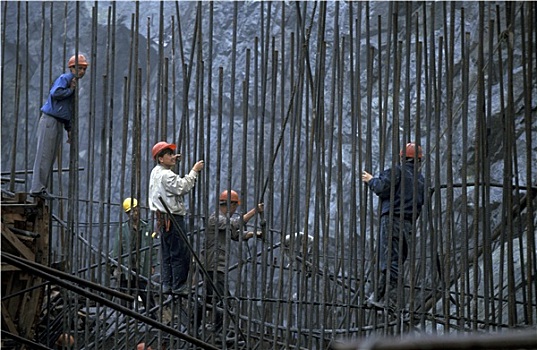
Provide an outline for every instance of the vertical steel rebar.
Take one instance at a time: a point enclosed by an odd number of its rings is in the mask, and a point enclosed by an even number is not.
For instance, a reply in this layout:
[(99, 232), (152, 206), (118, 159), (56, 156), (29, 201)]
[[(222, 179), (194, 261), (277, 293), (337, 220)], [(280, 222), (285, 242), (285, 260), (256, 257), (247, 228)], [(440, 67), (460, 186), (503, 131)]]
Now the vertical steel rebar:
[[(21, 3), (17, 3), (17, 25), (16, 36), (15, 59), (16, 74), (15, 81), (15, 102), (14, 115), (17, 116), (19, 115), (20, 99), (20, 92), (22, 81), (21, 76), (22, 72), (22, 68), (19, 62), (20, 40), (20, 33), (21, 7)], [(13, 129), (13, 145), (11, 155), (11, 160), (10, 185), (9, 190), (13, 193), (15, 190), (15, 179), (16, 161), (17, 147), (14, 146), (18, 144), (18, 122), (19, 118), (15, 118)]]
[[(449, 315), (449, 311), (452, 302), (451, 287), (452, 276), (458, 276), (458, 265), (454, 262), (456, 261), (457, 249), (454, 209), (454, 190), (453, 155), (451, 147), (446, 147), (444, 152), (446, 156), (446, 227), (447, 234), (446, 249), (449, 257), (446, 261), (446, 277), (445, 281), (450, 283), (446, 285), (445, 292), (444, 309), (445, 315)], [(455, 118), (454, 101), (454, 60), (455, 12), (453, 3), (449, 3), (449, 9), (445, 3), (445, 19), (449, 18), (449, 23), (445, 29), (446, 35), (446, 46), (447, 50), (446, 55), (446, 123), (447, 123), (445, 131), (447, 145), (453, 144), (453, 138)], [(455, 294), (459, 292), (456, 283), (454, 288)], [(460, 316), (457, 311), (457, 316)]]
[[(522, 57), (522, 62), (524, 85), (524, 106), (532, 106), (532, 85), (534, 88), (536, 76), (534, 76), (533, 68), (536, 63), (533, 60), (535, 54), (534, 50), (533, 39), (537, 40), (537, 27), (535, 24), (535, 15), (537, 11), (537, 5), (533, 4), (527, 4), (527, 13), (522, 15), (521, 30), (522, 52), (527, 52)], [(537, 294), (537, 283), (531, 283), (532, 277), (537, 270), (537, 258), (535, 236), (531, 236), (531, 232), (535, 232), (534, 222), (530, 215), (526, 215), (526, 225), (527, 229), (526, 248), (527, 266), (525, 279), (528, 281), (526, 292), (526, 309), (528, 324), (533, 325), (535, 310), (531, 304)], [(527, 164), (531, 164), (531, 159), (533, 139), (531, 132), (531, 126), (532, 114), (529, 108), (525, 107), (524, 112), (526, 147), (525, 151)], [(525, 175), (528, 192), (532, 191), (532, 185), (534, 180), (531, 167), (527, 166)], [(526, 193), (526, 207), (528, 213), (534, 213), (532, 196)], [(529, 18), (524, 20), (525, 15)]]
[[(16, 4), (8, 1), (2, 3), (2, 128), (15, 131), (4, 149), (10, 191), (28, 187), (15, 182), (16, 173), (30, 178), (28, 157), (38, 109), (61, 61), (78, 52), (90, 56), (89, 74), (77, 89), (68, 175), (63, 169), (67, 153), (63, 144), (51, 183), (54, 193), (68, 195), (49, 204), (56, 220), (50, 230), (50, 262), (67, 262), (67, 271), (110, 287), (112, 259), (109, 244), (122, 237), (118, 226), (127, 218), (116, 201), (137, 196), (143, 213), (147, 212), (148, 176), (152, 166), (151, 147), (157, 140), (176, 142), (184, 155), (178, 171), (183, 175), (198, 158), (206, 163), (194, 190), (186, 198), (189, 224), (194, 258), (202, 257), (204, 232), (212, 209), (217, 211), (219, 191), (232, 187), (240, 192), (242, 213), (263, 201), (265, 205), (266, 236), (261, 240), (229, 242), (223, 247), (228, 253), (226, 285), (234, 297), (225, 299), (224, 325), (245, 337), (247, 348), (328, 348), (341, 337), (355, 339), (376, 335), (401, 335), (415, 328), (447, 333), (504, 330), (535, 324), (537, 284), (532, 277), (537, 271), (534, 228), (535, 205), (534, 126), (536, 7), (534, 3), (487, 4), (423, 3), (184, 3), (113, 3), (104, 12), (97, 2), (91, 4), (91, 36), (85, 37), (87, 3)], [(378, 283), (379, 200), (360, 180), (361, 169), (376, 172), (396, 165), (400, 146), (414, 140), (424, 147), (425, 205), (412, 230), (409, 255), (397, 284), (397, 305), (410, 311), (407, 318), (370, 308), (363, 303)], [(109, 314), (110, 308), (70, 291), (62, 290), (65, 312), (55, 320), (48, 318), (48, 344), (59, 328), (69, 329), (81, 319), (75, 310), (103, 312), (103, 317), (92, 320), (88, 313), (84, 326), (76, 331), (78, 347), (130, 349), (143, 339), (153, 347), (183, 347), (181, 339), (162, 330), (156, 331), (129, 314), (124, 321)], [(157, 318), (168, 312), (191, 334), (209, 338), (209, 330), (194, 325), (210, 323), (214, 314), (205, 302), (208, 277), (196, 270), (191, 281), (198, 298), (157, 304)], [(30, 40), (42, 39), (36, 49), (50, 61), (32, 62)], [(41, 34), (30, 31), (33, 15), (40, 15)], [(246, 229), (258, 231), (262, 219), (255, 215)], [(257, 17), (256, 30), (246, 29), (252, 16)], [(24, 119), (4, 124), (9, 113)], [(293, 234), (312, 235), (313, 245)], [(32, 85), (39, 86), (39, 102), (33, 96)], [(398, 208), (391, 206), (391, 217), (399, 220)], [(106, 339), (111, 326), (114, 346)], [(226, 43), (219, 42), (220, 31), (226, 33)], [(55, 305), (47, 305), (47, 314), (53, 314)], [(237, 338), (226, 347), (239, 346)], [(129, 289), (140, 288), (135, 279)], [(52, 292), (44, 300), (53, 303)]]
[[(458, 326), (462, 327), (465, 323), (464, 320), (470, 318), (471, 312), (470, 307), (471, 303), (470, 278), (469, 243), (468, 205), (464, 204), (464, 210), (461, 210), (461, 263), (460, 267), (463, 275), (460, 281), (460, 291), (461, 295), (457, 298), (461, 310), (459, 312), (461, 319)], [(461, 104), (462, 108), (461, 112), (462, 138), (462, 149), (468, 149), (468, 130), (469, 124), (468, 119), (469, 97), (468, 99), (469, 87), (469, 73), (470, 65), (469, 48), (470, 36), (465, 27), (460, 32), (465, 34), (461, 38), (461, 44), (460, 48), (462, 55), (462, 89)], [(463, 203), (468, 203), (468, 156), (467, 152), (463, 152), (461, 156), (461, 199)], [(464, 7), (461, 11), (461, 24), (465, 21)]]

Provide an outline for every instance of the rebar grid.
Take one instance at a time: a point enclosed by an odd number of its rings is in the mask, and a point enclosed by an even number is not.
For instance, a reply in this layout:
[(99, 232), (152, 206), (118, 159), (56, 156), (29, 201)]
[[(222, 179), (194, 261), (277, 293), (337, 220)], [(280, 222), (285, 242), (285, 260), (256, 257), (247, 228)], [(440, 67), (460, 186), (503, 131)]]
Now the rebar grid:
[[(46, 292), (60, 291), (60, 299), (50, 294), (34, 341), (52, 345), (59, 332), (72, 333), (77, 349), (132, 349), (142, 340), (156, 348), (322, 349), (378, 335), (498, 332), (537, 324), (537, 261), (535, 240), (536, 170), (536, 85), (537, 6), (532, 2), (424, 2), (132, 2), (2, 2), (2, 166), (10, 192), (28, 192), (34, 152), (33, 141), (40, 108), (54, 79), (66, 69), (65, 63), (72, 53), (84, 53), (90, 62), (87, 76), (79, 83), (71, 145), (62, 145), (50, 189), (61, 198), (51, 203), (50, 264), (62, 262), (85, 292), (48, 280)], [(152, 276), (138, 277), (151, 283), (157, 303), (154, 323), (139, 302), (126, 309), (105, 290), (117, 288), (110, 270), (119, 263), (111, 251), (121, 223), (127, 219), (119, 204), (127, 197), (139, 198), (143, 218), (155, 222), (146, 205), (153, 144), (161, 140), (177, 143), (182, 160), (176, 172), (184, 175), (199, 158), (206, 164), (194, 190), (187, 196), (189, 236), (193, 257), (190, 282), (196, 296), (181, 300), (166, 300)], [(409, 256), (397, 287), (399, 314), (376, 310), (363, 304), (379, 277), (376, 254), (379, 231), (377, 198), (360, 182), (361, 169), (376, 173), (396, 164), (401, 146), (415, 139), (425, 150), (422, 169), (429, 190), (423, 211), (413, 227)], [(224, 327), (242, 336), (221, 344), (204, 325), (212, 321), (214, 305), (204, 303), (206, 278), (201, 267), (205, 227), (223, 189), (238, 190), (243, 213), (264, 201), (265, 215), (252, 220), (249, 230), (267, 230), (263, 240), (226, 243), (228, 271), (225, 281), (233, 295), (225, 301)], [(54, 272), (14, 261), (42, 277)], [(105, 288), (98, 293), (90, 288), (94, 282)], [(17, 183), (15, 175), (24, 175), (25, 183)], [(136, 275), (130, 266), (122, 266), (126, 273)], [(156, 245), (136, 250), (160, 249)]]

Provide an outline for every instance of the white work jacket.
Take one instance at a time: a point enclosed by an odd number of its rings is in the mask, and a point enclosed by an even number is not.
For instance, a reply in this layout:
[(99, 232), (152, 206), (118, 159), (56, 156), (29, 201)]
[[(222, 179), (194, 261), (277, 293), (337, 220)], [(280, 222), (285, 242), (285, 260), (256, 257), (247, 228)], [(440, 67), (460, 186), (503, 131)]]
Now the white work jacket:
[(151, 211), (158, 211), (164, 213), (168, 213), (159, 199), (160, 195), (172, 214), (179, 215), (186, 215), (186, 210), (183, 198), (194, 186), (199, 173), (192, 169), (188, 174), (182, 177), (176, 174), (171, 170), (159, 164), (151, 170), (149, 189), (149, 206)]

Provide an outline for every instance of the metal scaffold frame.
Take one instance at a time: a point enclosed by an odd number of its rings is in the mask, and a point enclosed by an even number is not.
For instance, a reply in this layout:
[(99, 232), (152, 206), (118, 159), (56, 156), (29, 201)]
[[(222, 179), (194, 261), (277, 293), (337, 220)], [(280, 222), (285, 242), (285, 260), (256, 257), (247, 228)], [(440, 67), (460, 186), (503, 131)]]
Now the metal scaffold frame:
[[(410, 349), (421, 341), (421, 348), (473, 346), (477, 348), (536, 348), (537, 301), (536, 188), (537, 4), (533, 2), (292, 2), (59, 2), (1, 2), (2, 226), (2, 349), (134, 349), (141, 341), (155, 349)], [(128, 217), (120, 205), (126, 197), (138, 198), (142, 216), (155, 228), (156, 216), (148, 207), (149, 174), (154, 166), (151, 147), (159, 141), (174, 142), (183, 158), (175, 171), (182, 176), (199, 158), (206, 162), (194, 189), (185, 198), (188, 208), (186, 237), (192, 256), (188, 298), (163, 295), (158, 273), (145, 277), (120, 259), (146, 251), (159, 253), (160, 243), (157, 232), (151, 244), (117, 256), (113, 248)], [(372, 307), (365, 302), (379, 282), (378, 250), (380, 212), (377, 197), (360, 179), (361, 170), (377, 173), (398, 164), (400, 147), (413, 140), (425, 149), (421, 170), (425, 178), (425, 206), (412, 227), (408, 256), (396, 287), (396, 311)], [(58, 197), (51, 201), (29, 197), (39, 111), (55, 78), (65, 70), (70, 55), (83, 53), (89, 61), (88, 73), (77, 85), (70, 143), (61, 145), (49, 188)], [(263, 232), (261, 239), (228, 241), (225, 286), (231, 291), (222, 304), (206, 301), (206, 286), (213, 282), (204, 267), (205, 232), (210, 215), (219, 205), (219, 193), (228, 188), (239, 192), (243, 214), (263, 201), (266, 211), (249, 222), (246, 230)], [(216, 309), (222, 309), (228, 339), (218, 338), (210, 328)], [(114, 269), (134, 277), (126, 289), (119, 288)], [(148, 284), (147, 301), (132, 292)]]

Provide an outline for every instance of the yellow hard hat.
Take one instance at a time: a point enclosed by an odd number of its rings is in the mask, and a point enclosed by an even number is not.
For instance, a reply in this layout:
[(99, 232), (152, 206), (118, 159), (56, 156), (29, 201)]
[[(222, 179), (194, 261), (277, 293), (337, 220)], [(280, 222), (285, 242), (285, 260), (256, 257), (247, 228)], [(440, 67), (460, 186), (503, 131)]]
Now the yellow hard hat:
[(126, 213), (127, 213), (133, 208), (138, 206), (138, 201), (134, 198), (129, 198), (131, 197), (127, 198), (123, 201), (123, 208)]

